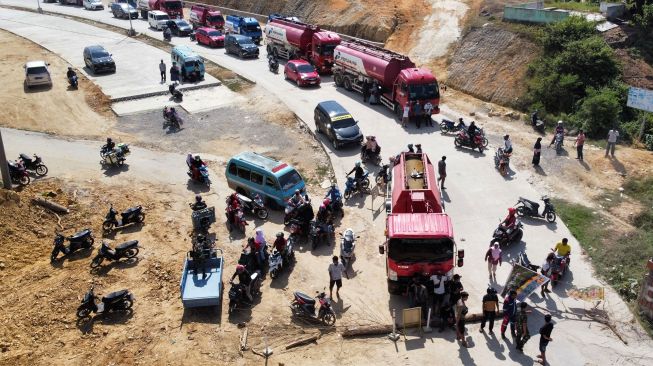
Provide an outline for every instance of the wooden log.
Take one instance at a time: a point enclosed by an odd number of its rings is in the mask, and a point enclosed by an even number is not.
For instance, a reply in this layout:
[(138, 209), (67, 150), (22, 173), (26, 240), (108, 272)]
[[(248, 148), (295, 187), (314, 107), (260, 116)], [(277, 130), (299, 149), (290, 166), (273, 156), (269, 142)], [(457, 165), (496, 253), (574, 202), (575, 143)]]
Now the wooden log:
[(369, 325), (365, 326), (359, 326), (347, 327), (341, 334), (344, 338), (351, 337), (373, 335), (389, 334), (393, 329), (393, 325)]
[(317, 341), (321, 336), (320, 332), (315, 334), (311, 336), (307, 337), (306, 337), (296, 341), (289, 344), (284, 347), (286, 350), (303, 345)]
[(68, 208), (40, 197), (34, 197), (32, 200), (34, 203), (46, 208), (54, 212), (63, 213), (69, 213), (69, 209)]

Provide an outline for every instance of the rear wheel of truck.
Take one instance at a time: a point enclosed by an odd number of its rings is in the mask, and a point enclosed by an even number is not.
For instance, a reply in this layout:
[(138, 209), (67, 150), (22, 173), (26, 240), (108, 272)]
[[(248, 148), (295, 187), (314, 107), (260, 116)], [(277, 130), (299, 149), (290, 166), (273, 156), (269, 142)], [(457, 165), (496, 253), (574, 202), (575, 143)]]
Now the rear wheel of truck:
[(402, 291), (400, 286), (393, 284), (392, 283), (388, 281), (388, 293), (392, 295), (402, 295)]
[(343, 79), (342, 75), (338, 74), (334, 75), (334, 81), (336, 85), (336, 86), (341, 87), (343, 86)]
[(345, 89), (349, 91), (353, 90), (352, 89), (352, 83), (349, 77), (344, 77), (343, 84)]

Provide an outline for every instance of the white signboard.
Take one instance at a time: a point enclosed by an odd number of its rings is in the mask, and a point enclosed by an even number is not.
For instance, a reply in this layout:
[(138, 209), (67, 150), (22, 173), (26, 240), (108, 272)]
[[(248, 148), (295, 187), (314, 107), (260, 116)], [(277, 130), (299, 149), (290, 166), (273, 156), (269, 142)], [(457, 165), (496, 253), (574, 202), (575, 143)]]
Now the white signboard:
[(634, 87), (630, 87), (628, 94), (627, 106), (633, 108), (642, 110), (650, 112), (653, 112), (653, 91)]

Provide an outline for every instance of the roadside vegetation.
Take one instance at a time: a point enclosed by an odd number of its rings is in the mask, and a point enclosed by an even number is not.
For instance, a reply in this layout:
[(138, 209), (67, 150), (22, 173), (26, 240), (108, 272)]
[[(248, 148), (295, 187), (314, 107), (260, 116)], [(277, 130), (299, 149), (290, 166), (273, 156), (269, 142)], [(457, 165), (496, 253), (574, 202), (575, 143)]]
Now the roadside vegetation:
[(571, 0), (572, 1), (545, 1), (545, 7), (552, 7), (574, 11), (595, 12), (599, 12), (599, 0), (594, 0), (583, 2)]
[[(618, 292), (633, 310), (649, 333), (653, 335), (653, 325), (644, 318), (638, 315), (636, 300), (641, 288), (646, 263), (653, 253), (653, 177), (645, 178), (630, 178), (624, 185), (623, 195), (617, 194), (602, 197), (601, 201), (607, 212), (603, 212), (597, 208), (592, 208), (563, 201), (556, 202), (556, 208), (557, 212), (590, 258), (597, 273), (601, 277)], [(633, 227), (627, 227), (614, 221), (609, 217), (611, 208), (622, 204), (630, 199), (641, 205), (642, 210), (633, 214), (628, 223)]]

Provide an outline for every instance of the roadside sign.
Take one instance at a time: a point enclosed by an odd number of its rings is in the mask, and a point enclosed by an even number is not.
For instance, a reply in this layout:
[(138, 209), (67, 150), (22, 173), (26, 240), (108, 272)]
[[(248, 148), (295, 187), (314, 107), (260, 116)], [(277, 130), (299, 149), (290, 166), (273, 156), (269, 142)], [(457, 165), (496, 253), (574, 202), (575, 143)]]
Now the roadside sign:
[(643, 88), (630, 87), (628, 93), (627, 106), (633, 108), (642, 110), (650, 112), (653, 112), (653, 90), (641, 89)]

